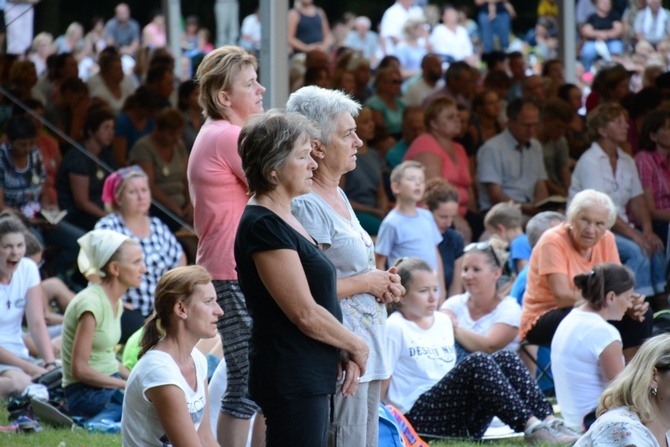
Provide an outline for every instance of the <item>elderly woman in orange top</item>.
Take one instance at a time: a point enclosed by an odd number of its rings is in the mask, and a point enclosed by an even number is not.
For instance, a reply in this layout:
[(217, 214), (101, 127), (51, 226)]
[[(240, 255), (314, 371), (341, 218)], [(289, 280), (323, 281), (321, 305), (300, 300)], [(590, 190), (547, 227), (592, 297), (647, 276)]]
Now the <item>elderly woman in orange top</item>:
[[(598, 264), (609, 262), (621, 264), (614, 237), (610, 230), (614, 223), (617, 215), (615, 206), (608, 195), (588, 189), (576, 194), (567, 210), (568, 222), (546, 231), (536, 245), (531, 256), (527, 287), (523, 300), (520, 333), (521, 339), (536, 345), (549, 346), (558, 325), (573, 308), (582, 304), (581, 296), (572, 279), (575, 275), (591, 271)], [(635, 295), (633, 304), (622, 321), (611, 322), (621, 333), (625, 358), (630, 359), (642, 342), (651, 335), (652, 323), (651, 312), (643, 296)]]
[(455, 227), (462, 233), (465, 239), (469, 240), (471, 234), (469, 220), (478, 218), (475, 198), (472, 187), (472, 180), (469, 169), (469, 159), (464, 147), (453, 140), (461, 131), (461, 124), (455, 100), (445, 97), (438, 97), (429, 103), (425, 111), (424, 122), (427, 132), (415, 139), (404, 156), (404, 160), (413, 160), (421, 163), (426, 167), (425, 174), (426, 180), (436, 177), (440, 177), (446, 180), (457, 189), (459, 200), (459, 213), (454, 222)]

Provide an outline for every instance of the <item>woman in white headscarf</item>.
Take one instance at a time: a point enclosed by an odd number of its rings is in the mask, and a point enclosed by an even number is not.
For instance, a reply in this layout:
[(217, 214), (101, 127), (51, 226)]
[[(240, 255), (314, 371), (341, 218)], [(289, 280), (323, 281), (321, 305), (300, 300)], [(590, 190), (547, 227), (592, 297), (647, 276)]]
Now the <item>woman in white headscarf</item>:
[(123, 396), (120, 390), (124, 389), (129, 372), (116, 358), (114, 348), (120, 339), (121, 331), (120, 321), (123, 310), (122, 297), (130, 287), (138, 287), (145, 269), (141, 247), (134, 239), (110, 230), (94, 230), (77, 240), (81, 248), (78, 261), (80, 269), (85, 276), (97, 275), (101, 280), (100, 284), (93, 284), (75, 296), (65, 312), (62, 337), (63, 385), (69, 410), (72, 415), (86, 418), (88, 423), (104, 420), (120, 422)]

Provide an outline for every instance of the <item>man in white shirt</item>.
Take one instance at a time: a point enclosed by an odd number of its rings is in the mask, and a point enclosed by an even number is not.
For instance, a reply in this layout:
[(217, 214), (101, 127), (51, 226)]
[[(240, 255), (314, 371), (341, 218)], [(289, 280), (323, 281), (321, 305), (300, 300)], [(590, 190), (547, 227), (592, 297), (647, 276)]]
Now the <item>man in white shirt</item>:
[(419, 7), (414, 5), (414, 0), (397, 0), (394, 4), (386, 10), (382, 18), (380, 29), (385, 55), (394, 55), (396, 46), (402, 39), (402, 29), (406, 22), (410, 18), (424, 18), (423, 10)]

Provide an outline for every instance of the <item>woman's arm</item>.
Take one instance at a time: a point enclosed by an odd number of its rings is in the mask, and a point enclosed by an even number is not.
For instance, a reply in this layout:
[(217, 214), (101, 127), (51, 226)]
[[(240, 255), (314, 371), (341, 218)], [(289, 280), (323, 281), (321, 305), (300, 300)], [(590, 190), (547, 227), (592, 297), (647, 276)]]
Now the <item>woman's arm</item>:
[(126, 381), (108, 376), (97, 371), (89, 366), (89, 362), (92, 346), (92, 342), (96, 325), (96, 320), (91, 312), (84, 312), (79, 319), (76, 330), (72, 350), (72, 375), (76, 380), (93, 387), (106, 388), (118, 388), (125, 389)]
[(325, 13), (322, 8), (317, 8), (319, 14), (321, 18), (322, 28), (323, 41), (321, 45), (323, 51), (328, 52), (330, 48), (333, 43), (333, 39), (330, 27), (329, 22)]
[(481, 335), (458, 326), (454, 326), (454, 333), (456, 341), (466, 349), (471, 352), (477, 352), (479, 351), (491, 354), (503, 348), (513, 341), (519, 333), (519, 328), (502, 323), (495, 323), (486, 335)]
[(70, 187), (76, 208), (85, 213), (94, 217), (101, 218), (106, 215), (105, 211), (90, 199), (89, 192), (89, 188), (90, 180), (88, 176), (71, 173), (69, 175)]
[(7, 349), (0, 347), (0, 364), (9, 365), (17, 367), (27, 374), (32, 377), (37, 377), (47, 372), (47, 369), (41, 367), (19, 357), (8, 351)]
[[(323, 307), (317, 304), (312, 296), (300, 259), (296, 251), (287, 249), (279, 249), (254, 253), (252, 257), (262, 281), (269, 293), (291, 322), (297, 326), (299, 330), (309, 337), (348, 352), (351, 360), (355, 362), (361, 370), (361, 375), (365, 374), (365, 368), (369, 350), (367, 344), (360, 338), (347, 329), (331, 314)], [(286, 288), (286, 284), (292, 284), (290, 288)]]
[[(148, 399), (152, 402), (164, 430), (173, 447), (201, 447), (209, 444), (203, 444), (200, 437), (205, 435), (196, 430), (188, 410), (187, 403), (182, 390), (175, 385), (164, 385), (148, 389), (145, 393)], [(209, 423), (208, 419), (203, 419), (202, 424)], [(205, 413), (209, 405), (205, 405)]]
[(606, 382), (612, 381), (625, 367), (623, 356), (622, 344), (618, 341), (614, 341), (607, 346), (601, 353), (599, 357), (602, 374)]
[(449, 286), (449, 290), (448, 297), (463, 293), (462, 278), (461, 279), (462, 271), (463, 256), (462, 256), (455, 260), (451, 284)]
[(547, 283), (553, 298), (559, 308), (569, 308), (574, 307), (581, 297), (578, 294), (577, 289), (570, 288), (570, 284), (567, 274), (559, 273), (552, 273), (547, 275)]
[(112, 148), (113, 155), (119, 167), (123, 167), (127, 166), (127, 154), (128, 150), (127, 145), (127, 138), (124, 136), (117, 135), (114, 136)]
[(388, 392), (389, 387), (391, 378), (390, 377), (386, 379), (381, 380), (381, 385), (380, 400), (383, 404), (387, 402), (386, 399)]
[(416, 155), (411, 159), (422, 164), (425, 168), (425, 180), (427, 181), (433, 178), (442, 177), (442, 161), (436, 154), (428, 152), (423, 152)]
[(214, 437), (211, 426), (210, 421), (210, 407), (209, 402), (208, 383), (205, 379), (205, 399), (206, 397), (205, 411), (200, 425), (198, 429), (198, 436), (203, 447), (219, 447), (219, 445)]
[(45, 310), (43, 306), (41, 285), (39, 284), (27, 290), (26, 297), (26, 303), (25, 316), (31, 336), (37, 347), (42, 359), (46, 363), (54, 363), (55, 357), (50, 338), (47, 329), (45, 315)]
[(291, 48), (295, 51), (300, 52), (306, 52), (310, 50), (311, 46), (306, 44), (300, 40), (295, 37), (298, 23), (300, 19), (299, 14), (296, 9), (290, 9), (288, 13), (288, 34), (289, 44)]

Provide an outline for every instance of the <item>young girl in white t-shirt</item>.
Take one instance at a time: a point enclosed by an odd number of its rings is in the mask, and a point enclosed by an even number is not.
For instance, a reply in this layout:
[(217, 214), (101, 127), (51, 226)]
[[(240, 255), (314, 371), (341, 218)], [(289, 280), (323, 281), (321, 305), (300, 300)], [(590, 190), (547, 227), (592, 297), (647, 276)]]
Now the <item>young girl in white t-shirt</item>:
[(449, 317), (437, 311), (438, 295), (438, 276), (428, 264), (417, 258), (404, 258), (396, 264), (406, 293), (401, 299), (398, 312), (392, 313), (387, 322), (387, 356), (392, 376), (382, 384), (382, 400), (397, 407), (413, 425), (417, 432), (444, 437), (481, 438), (495, 415), (518, 432), (524, 431), (527, 442), (543, 442), (550, 445), (562, 445), (575, 442), (579, 437), (555, 418), (551, 407), (517, 355), (509, 351), (500, 351), (490, 355), (480, 352), (473, 353), (456, 365), (453, 326)]
[(122, 430), (123, 445), (130, 447), (156, 447), (189, 445), (218, 446), (210, 426), (206, 358), (194, 347), (201, 338), (211, 338), (217, 335), (217, 321), (224, 313), (217, 303), (216, 294), (210, 274), (201, 266), (188, 266), (173, 269), (164, 274), (158, 282), (155, 295), (154, 313), (145, 324), (140, 346), (139, 360), (133, 369), (128, 380), (123, 405)]
[(584, 416), (595, 409), (605, 387), (625, 368), (621, 336), (618, 330), (607, 321), (621, 320), (626, 312), (632, 305), (635, 283), (633, 273), (624, 266), (612, 263), (598, 264), (591, 272), (574, 276), (575, 285), (580, 289), (585, 302), (571, 311), (559, 325), (553, 337), (551, 347), (551, 359), (557, 399), (564, 419), (569, 426), (582, 427)]

